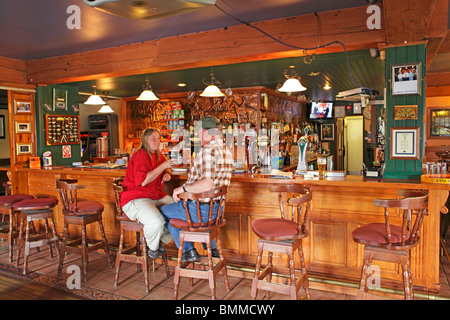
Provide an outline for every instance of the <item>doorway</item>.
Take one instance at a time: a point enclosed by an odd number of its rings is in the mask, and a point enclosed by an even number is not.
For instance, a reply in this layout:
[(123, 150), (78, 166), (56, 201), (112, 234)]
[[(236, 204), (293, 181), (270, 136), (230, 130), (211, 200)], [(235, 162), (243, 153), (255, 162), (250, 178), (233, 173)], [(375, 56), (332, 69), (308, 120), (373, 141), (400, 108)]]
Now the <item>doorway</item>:
[(344, 159), (344, 170), (347, 174), (354, 175), (361, 175), (363, 168), (363, 116), (350, 116), (344, 118), (344, 146), (345, 150)]

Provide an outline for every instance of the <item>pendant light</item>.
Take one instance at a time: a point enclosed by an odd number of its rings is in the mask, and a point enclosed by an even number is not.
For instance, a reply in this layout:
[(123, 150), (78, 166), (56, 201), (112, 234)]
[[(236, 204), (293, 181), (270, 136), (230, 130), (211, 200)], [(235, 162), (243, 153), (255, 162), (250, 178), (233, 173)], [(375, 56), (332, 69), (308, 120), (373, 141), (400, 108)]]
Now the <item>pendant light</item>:
[(284, 74), (287, 79), (284, 83), (279, 89), (278, 87), (278, 91), (283, 92), (299, 92), (307, 90), (300, 82), (300, 78), (296, 72), (295, 70), (295, 66), (291, 65), (290, 67), (289, 65), (290, 71), (289, 73), (286, 69), (284, 72)]
[(104, 93), (105, 95), (105, 103), (100, 109), (98, 112), (99, 113), (114, 113), (114, 111), (107, 103), (107, 99), (106, 94), (108, 93)]
[(136, 100), (143, 101), (156, 101), (160, 99), (155, 95), (149, 82), (148, 75), (147, 76), (145, 82), (145, 83), (143, 86), (143, 90), (139, 97), (137, 98), (136, 99)]
[(96, 87), (97, 86), (93, 85), (94, 90), (94, 94), (90, 96), (84, 104), (89, 105), (104, 105), (105, 103), (101, 98), (100, 96), (96, 94)]
[(210, 74), (211, 78), (211, 82), (207, 82), (205, 77), (204, 79), (203, 77), (203, 83), (208, 86), (204, 89), (204, 90), (200, 95), (200, 96), (205, 97), (223, 97), (225, 94), (221, 92), (219, 88), (217, 87), (221, 85), (221, 84), (215, 77), (211, 66), (211, 72)]

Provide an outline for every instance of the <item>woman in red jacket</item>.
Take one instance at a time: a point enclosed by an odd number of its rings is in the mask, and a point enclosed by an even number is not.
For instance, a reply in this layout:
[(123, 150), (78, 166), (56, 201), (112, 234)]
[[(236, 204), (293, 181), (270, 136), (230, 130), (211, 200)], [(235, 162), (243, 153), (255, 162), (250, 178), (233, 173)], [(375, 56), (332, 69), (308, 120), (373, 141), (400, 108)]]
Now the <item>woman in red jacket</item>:
[(148, 247), (148, 255), (152, 258), (156, 258), (165, 250), (160, 241), (167, 243), (173, 238), (165, 227), (165, 221), (159, 210), (160, 207), (174, 202), (171, 196), (168, 196), (163, 190), (163, 183), (170, 180), (171, 177), (169, 173), (164, 171), (174, 165), (174, 160), (166, 160), (164, 156), (159, 150), (160, 140), (161, 140), (159, 130), (152, 128), (148, 128), (143, 131), (141, 142), (141, 146), (132, 156), (128, 164), (125, 177), (122, 185), (124, 190), (121, 194), (121, 204), (123, 211), (129, 219), (138, 221), (144, 225), (144, 234)]

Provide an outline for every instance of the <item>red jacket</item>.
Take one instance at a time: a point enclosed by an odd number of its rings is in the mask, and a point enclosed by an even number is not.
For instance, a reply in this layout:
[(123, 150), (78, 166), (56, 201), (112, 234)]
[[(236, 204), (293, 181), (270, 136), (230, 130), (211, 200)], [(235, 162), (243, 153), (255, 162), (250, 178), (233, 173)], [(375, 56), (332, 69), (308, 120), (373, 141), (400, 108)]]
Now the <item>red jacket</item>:
[(121, 194), (121, 205), (122, 207), (132, 200), (143, 198), (149, 198), (155, 200), (163, 198), (166, 194), (163, 190), (163, 184), (162, 177), (164, 172), (159, 175), (155, 180), (145, 186), (140, 185), (145, 179), (148, 172), (153, 170), (165, 161), (165, 157), (160, 153), (160, 160), (157, 162), (157, 154), (156, 152), (152, 154), (152, 162), (149, 154), (143, 149), (138, 149), (132, 156), (128, 164), (125, 177), (122, 185), (124, 190)]

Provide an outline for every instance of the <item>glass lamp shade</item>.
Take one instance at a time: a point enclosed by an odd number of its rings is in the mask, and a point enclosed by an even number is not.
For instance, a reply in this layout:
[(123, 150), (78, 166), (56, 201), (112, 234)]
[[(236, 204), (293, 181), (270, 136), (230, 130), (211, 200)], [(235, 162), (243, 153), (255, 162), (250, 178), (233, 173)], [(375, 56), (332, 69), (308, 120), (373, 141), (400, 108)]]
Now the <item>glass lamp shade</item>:
[(114, 113), (114, 111), (110, 106), (106, 104), (107, 105), (103, 105), (98, 112), (99, 113)]
[(136, 100), (145, 101), (155, 101), (160, 99), (152, 92), (154, 91), (148, 90), (144, 90)]
[(278, 89), (278, 91), (285, 92), (298, 92), (307, 90), (307, 88), (303, 87), (299, 80), (295, 78), (288, 78), (284, 83), (282, 87)]
[(105, 103), (101, 98), (101, 97), (95, 94), (92, 94), (84, 104), (91, 105), (104, 105)]
[(205, 97), (220, 97), (224, 96), (224, 93), (221, 92), (217, 86), (213, 85), (208, 85), (205, 89), (200, 95), (200, 96)]

